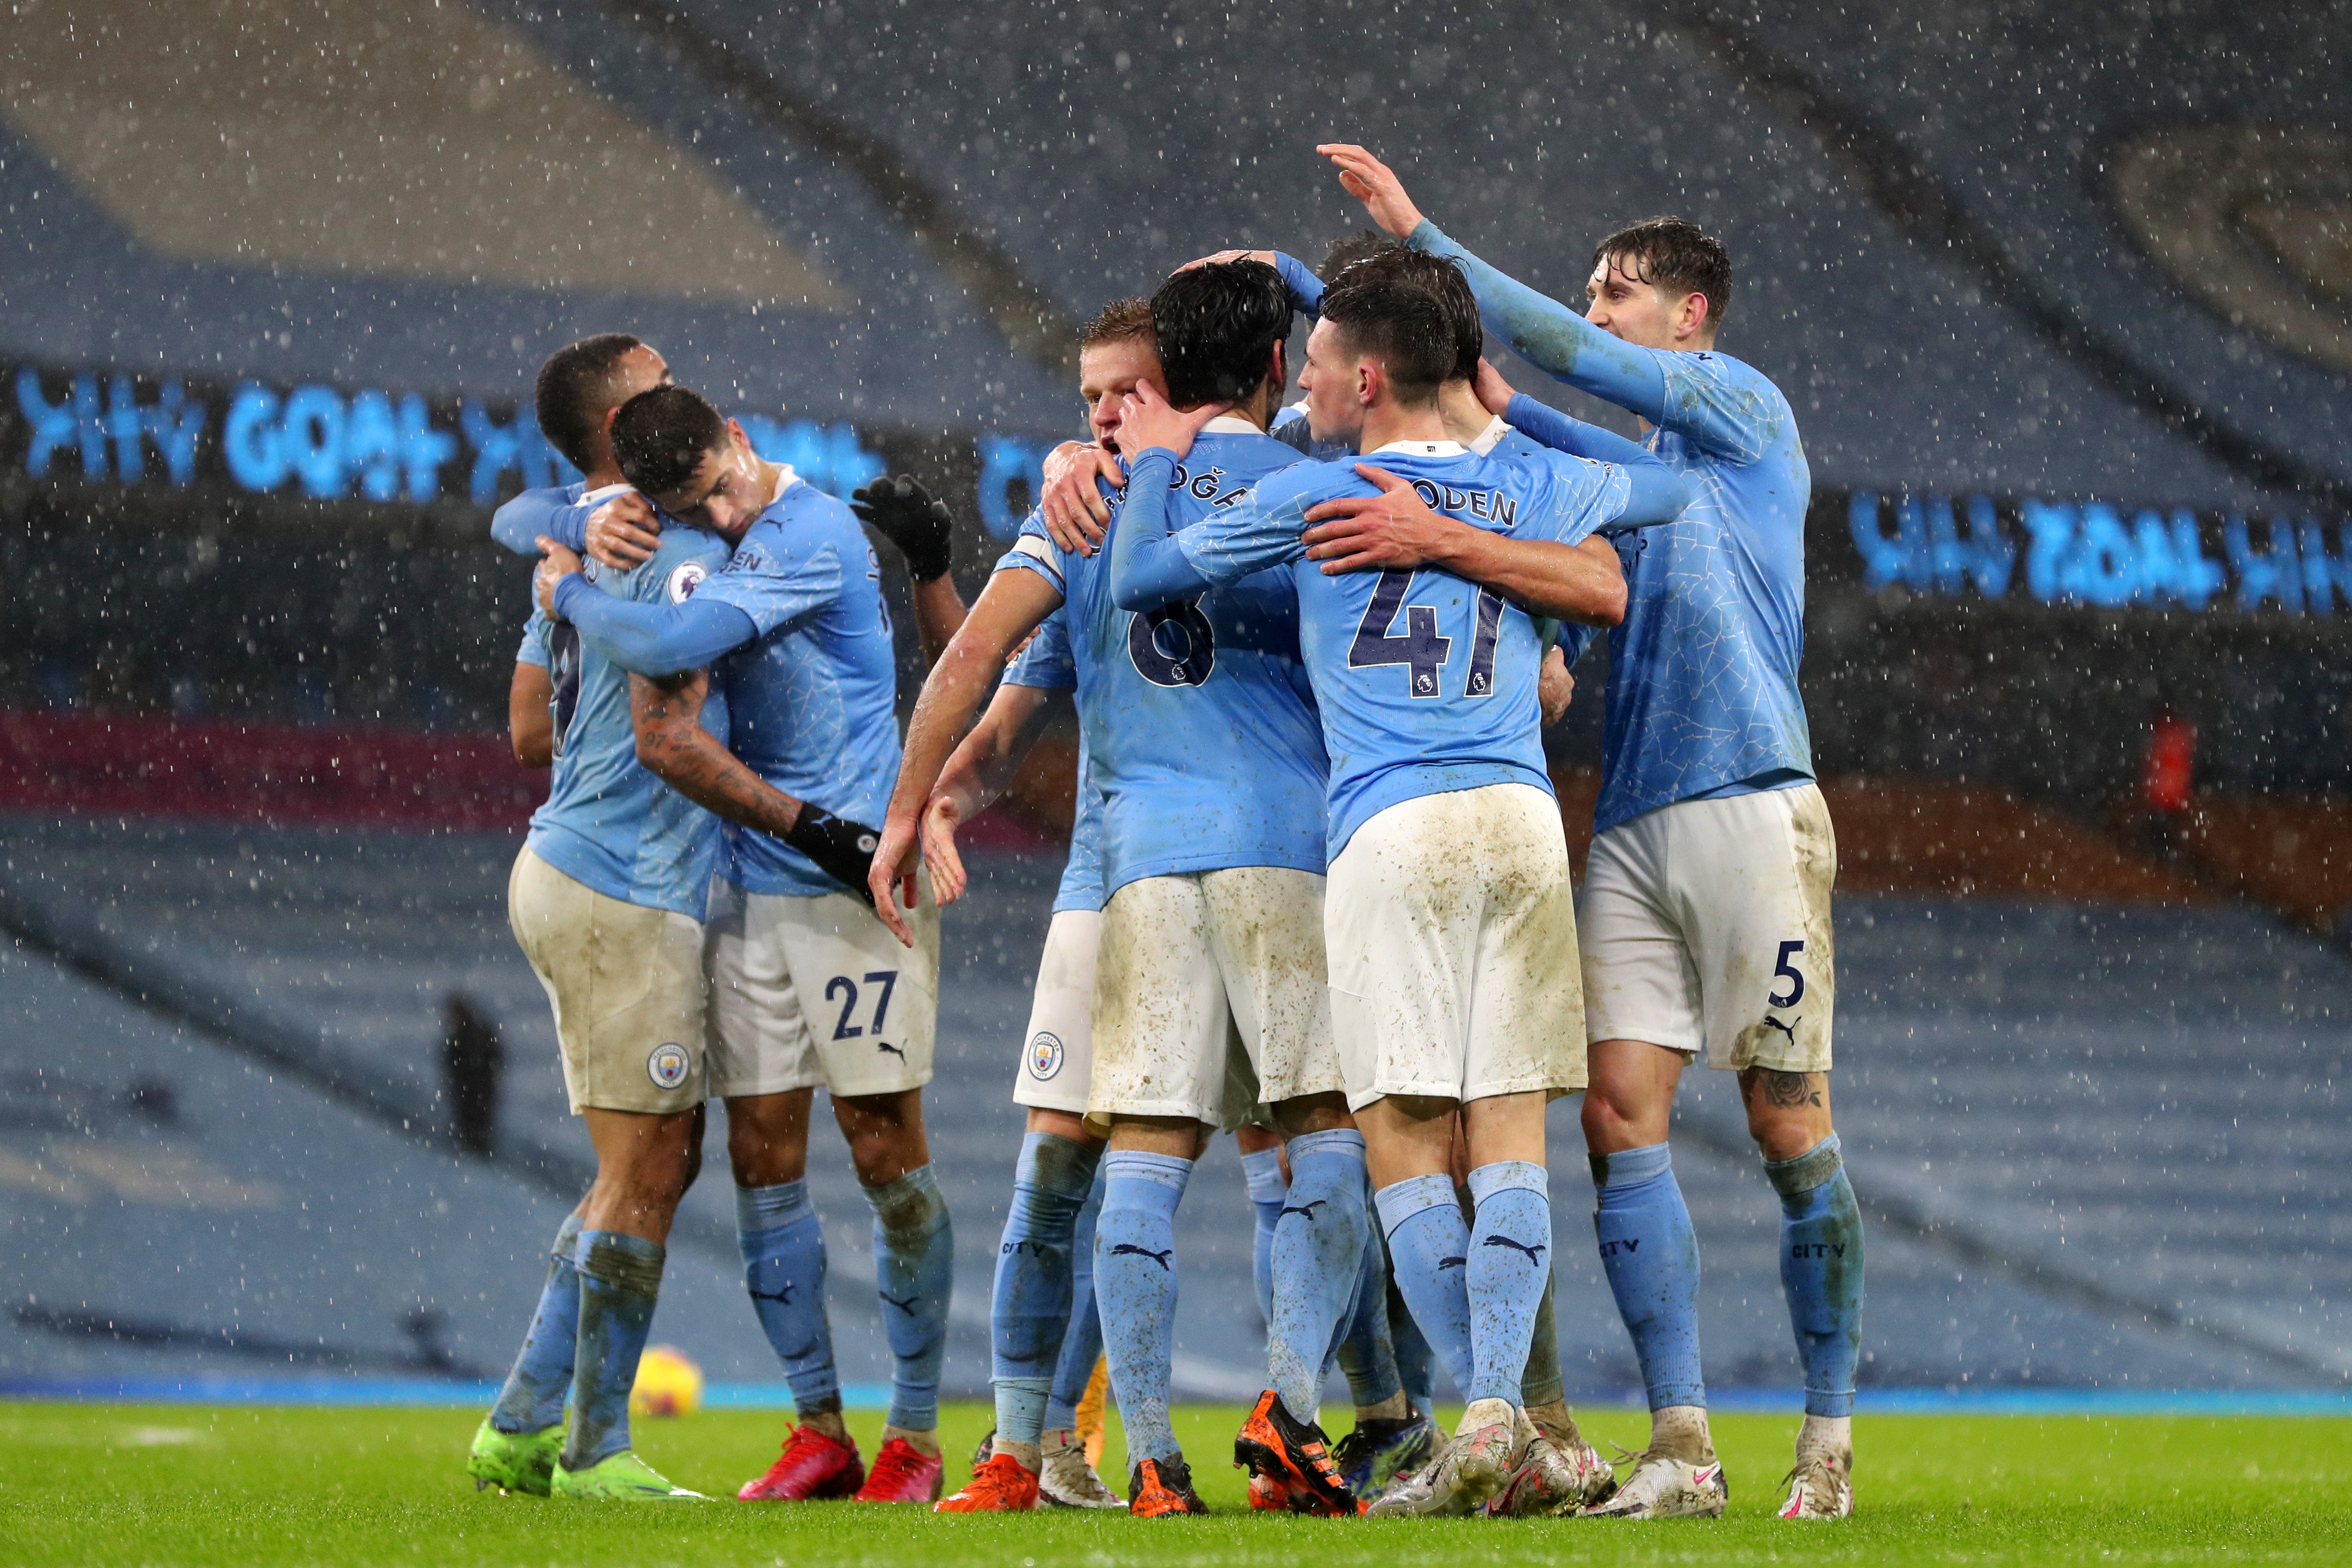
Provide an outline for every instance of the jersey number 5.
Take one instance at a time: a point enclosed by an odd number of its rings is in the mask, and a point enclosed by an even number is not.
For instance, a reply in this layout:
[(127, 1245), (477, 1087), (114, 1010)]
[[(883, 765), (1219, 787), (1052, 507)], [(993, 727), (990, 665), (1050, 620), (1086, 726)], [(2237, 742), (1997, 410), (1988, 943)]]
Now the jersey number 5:
[[(1416, 699), (1433, 699), (1442, 695), (1442, 676), (1454, 639), (1438, 632), (1435, 606), (1402, 604), (1416, 574), (1406, 570), (1384, 570), (1350, 644), (1348, 662), (1351, 668), (1402, 665), (1408, 667), (1410, 695)], [(1487, 589), (1477, 594), (1469, 668), (1461, 695), (1472, 699), (1491, 695), (1504, 600)], [(1405, 610), (1404, 634), (1391, 635), (1400, 606)]]

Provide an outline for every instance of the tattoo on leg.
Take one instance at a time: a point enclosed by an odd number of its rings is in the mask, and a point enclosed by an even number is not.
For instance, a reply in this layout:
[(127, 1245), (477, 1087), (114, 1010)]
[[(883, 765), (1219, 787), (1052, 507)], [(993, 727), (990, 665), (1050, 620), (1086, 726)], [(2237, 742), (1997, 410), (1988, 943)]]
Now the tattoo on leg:
[(1823, 1104), (1817, 1075), (1765, 1068), (1760, 1071), (1765, 1098), (1768, 1103), (1776, 1107), (1786, 1108), (1810, 1104), (1817, 1107)]

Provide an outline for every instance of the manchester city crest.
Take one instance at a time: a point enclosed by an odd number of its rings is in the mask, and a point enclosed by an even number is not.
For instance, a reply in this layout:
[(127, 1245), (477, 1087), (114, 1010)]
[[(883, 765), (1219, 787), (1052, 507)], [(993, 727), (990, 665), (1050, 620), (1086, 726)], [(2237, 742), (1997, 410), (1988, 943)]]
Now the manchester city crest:
[(1041, 1031), (1030, 1041), (1028, 1061), (1031, 1075), (1036, 1079), (1048, 1081), (1057, 1074), (1064, 1063), (1066, 1053), (1063, 1042), (1053, 1033)]
[(646, 1068), (652, 1083), (665, 1090), (677, 1089), (685, 1081), (691, 1068), (691, 1057), (680, 1044), (664, 1043), (654, 1048), (647, 1060)]

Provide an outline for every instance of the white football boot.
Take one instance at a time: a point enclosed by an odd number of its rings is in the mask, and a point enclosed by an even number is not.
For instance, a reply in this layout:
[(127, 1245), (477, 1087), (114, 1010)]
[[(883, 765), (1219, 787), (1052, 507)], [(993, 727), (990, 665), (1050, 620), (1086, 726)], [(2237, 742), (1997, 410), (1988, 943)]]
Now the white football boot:
[(1581, 1510), (1585, 1517), (1632, 1519), (1721, 1517), (1727, 1501), (1728, 1490), (1720, 1461), (1711, 1457), (1698, 1465), (1649, 1450), (1632, 1458), (1632, 1468), (1607, 1500)]
[(1087, 1461), (1084, 1443), (1066, 1441), (1045, 1443), (1041, 1449), (1041, 1468), (1038, 1480), (1040, 1502), (1043, 1507), (1108, 1510), (1127, 1510), (1128, 1500), (1109, 1490)]

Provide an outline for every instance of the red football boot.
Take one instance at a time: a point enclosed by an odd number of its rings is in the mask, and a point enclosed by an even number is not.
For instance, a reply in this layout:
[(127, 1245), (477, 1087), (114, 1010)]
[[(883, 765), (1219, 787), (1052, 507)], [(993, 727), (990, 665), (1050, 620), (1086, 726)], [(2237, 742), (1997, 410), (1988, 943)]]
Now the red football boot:
[(854, 1441), (837, 1442), (808, 1426), (792, 1428), (779, 1458), (763, 1476), (744, 1485), (738, 1493), (740, 1501), (791, 1501), (842, 1499), (855, 1495), (866, 1479), (866, 1470)]
[(941, 1496), (944, 1467), (943, 1455), (924, 1456), (904, 1438), (895, 1436), (882, 1446), (863, 1487), (857, 1490), (853, 1500), (863, 1503), (936, 1503)]
[(1023, 1467), (1011, 1454), (992, 1456), (975, 1468), (971, 1481), (957, 1493), (935, 1504), (934, 1511), (951, 1513), (1033, 1510), (1039, 1506), (1038, 1476)]
[(1319, 1426), (1293, 1420), (1274, 1390), (1265, 1390), (1237, 1435), (1234, 1445), (1234, 1463), (1247, 1468), (1254, 1477), (1263, 1477), (1282, 1485), (1293, 1512), (1353, 1518), (1363, 1510), (1335, 1465)]

